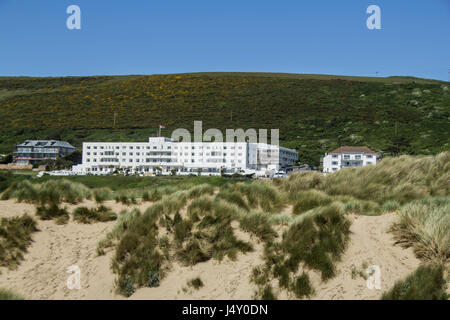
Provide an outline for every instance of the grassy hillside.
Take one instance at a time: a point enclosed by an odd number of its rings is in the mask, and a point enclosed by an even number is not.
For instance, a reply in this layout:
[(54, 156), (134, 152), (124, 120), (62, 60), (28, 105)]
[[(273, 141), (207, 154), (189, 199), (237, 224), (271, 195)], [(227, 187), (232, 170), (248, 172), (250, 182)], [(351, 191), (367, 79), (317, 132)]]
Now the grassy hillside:
[[(301, 161), (317, 165), (323, 153), (341, 145), (367, 145), (375, 150), (388, 153), (431, 154), (450, 149), (450, 86), (444, 82), (406, 77), (375, 78), (320, 75), (273, 74), (257, 73), (199, 73), (190, 74), (139, 76), (44, 78), (14, 78), (0, 77), (0, 153), (11, 152), (13, 145), (26, 139), (37, 138), (50, 138), (67, 140), (79, 147), (82, 141), (145, 141), (149, 135), (155, 135), (159, 123), (166, 126), (165, 135), (170, 135), (171, 131), (181, 127), (192, 130), (194, 120), (202, 120), (204, 130), (211, 128), (279, 128), (282, 145), (298, 149)], [(114, 127), (114, 113), (118, 115)]]

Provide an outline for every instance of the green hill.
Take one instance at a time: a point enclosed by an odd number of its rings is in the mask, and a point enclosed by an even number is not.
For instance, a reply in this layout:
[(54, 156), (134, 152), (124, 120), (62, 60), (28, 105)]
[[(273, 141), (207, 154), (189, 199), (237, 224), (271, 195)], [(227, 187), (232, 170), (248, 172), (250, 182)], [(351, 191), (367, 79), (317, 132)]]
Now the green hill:
[(450, 85), (446, 82), (406, 77), (372, 78), (319, 75), (253, 73), (198, 73), (184, 74), (141, 76), (107, 76), (51, 78), (0, 77), (0, 153), (11, 152), (14, 144), (27, 139), (60, 139), (68, 141), (79, 147), (82, 141), (145, 141), (149, 135), (155, 135), (159, 124), (165, 125), (167, 129), (163, 133), (169, 136), (172, 130), (183, 127), (192, 130), (194, 120), (202, 120), (204, 130), (211, 128), (280, 128), (281, 145), (299, 150), (300, 161), (317, 165), (322, 154), (341, 145), (366, 145), (377, 151), (386, 153), (431, 154), (450, 149)]

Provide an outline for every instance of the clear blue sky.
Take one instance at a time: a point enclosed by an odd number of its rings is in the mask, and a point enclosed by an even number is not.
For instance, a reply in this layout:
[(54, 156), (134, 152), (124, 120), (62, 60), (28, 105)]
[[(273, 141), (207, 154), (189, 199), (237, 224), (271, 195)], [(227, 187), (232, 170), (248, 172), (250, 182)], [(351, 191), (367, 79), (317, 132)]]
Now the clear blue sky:
[[(136, 74), (158, 74), (187, 72), (232, 71), (310, 73), (374, 76), (378, 70), (380, 76), (404, 75), (447, 80), (450, 67), (450, 0), (341, 0), (271, 0), (225, 0), (131, 0), (125, 1), (113, 0), (0, 0), (0, 76), (46, 76)], [(73, 3), (79, 5), (82, 12), (82, 30), (68, 30), (66, 26), (66, 8)], [(366, 8), (372, 4), (380, 5), (382, 30), (368, 30), (366, 26)]]

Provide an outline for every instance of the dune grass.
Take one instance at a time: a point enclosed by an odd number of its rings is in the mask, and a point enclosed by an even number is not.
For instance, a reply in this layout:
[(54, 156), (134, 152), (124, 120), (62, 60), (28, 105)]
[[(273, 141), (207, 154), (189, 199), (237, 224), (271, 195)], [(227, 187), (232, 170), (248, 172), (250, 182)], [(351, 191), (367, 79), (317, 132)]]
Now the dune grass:
[(26, 214), (20, 217), (6, 218), (1, 218), (0, 223), (0, 266), (9, 268), (10, 269), (15, 269), (23, 258), (23, 254), (26, 253), (28, 246), (32, 243), (32, 238), (31, 236), (33, 232), (37, 231), (35, 220)]
[(261, 240), (265, 242), (272, 241), (277, 237), (277, 233), (272, 227), (270, 221), (270, 215), (261, 211), (250, 211), (252, 212), (243, 214), (240, 220), (240, 226), (242, 230), (249, 232), (257, 236)]
[[(344, 215), (342, 203), (334, 202), (328, 205), (319, 207), (291, 224), (288, 230), (284, 232), (281, 242), (266, 241), (264, 255), (265, 265), (254, 268), (251, 280), (260, 287), (266, 286), (271, 279), (278, 279), (278, 284), (280, 288), (293, 292), (298, 298), (309, 297), (314, 291), (310, 283), (308, 275), (304, 271), (307, 268), (320, 272), (323, 282), (335, 276), (335, 263), (340, 260), (342, 254), (348, 246), (350, 222)], [(301, 276), (294, 277), (300, 268), (304, 270)]]
[(204, 284), (200, 277), (196, 277), (196, 278), (189, 280), (187, 283), (188, 286), (194, 288), (196, 290), (198, 290), (204, 286)]
[(93, 190), (92, 193), (92, 195), (95, 201), (100, 204), (107, 200), (112, 200), (113, 198), (113, 194), (111, 190), (111, 189), (104, 187), (100, 188), (98, 188)]
[(442, 266), (428, 265), (422, 265), (414, 272), (404, 279), (397, 282), (395, 284), (391, 289), (383, 294), (381, 299), (384, 300), (448, 300), (450, 297), (446, 292), (446, 282), (444, 279), (444, 272)]
[(397, 242), (406, 247), (412, 247), (418, 257), (428, 260), (435, 260), (444, 263), (448, 263), (450, 258), (450, 197), (436, 197), (432, 198), (419, 200), (410, 203), (404, 206), (400, 209), (399, 222), (393, 226), (393, 230), (396, 236)]
[(74, 210), (72, 214), (74, 220), (80, 223), (87, 224), (98, 222), (102, 222), (113, 221), (117, 219), (117, 215), (110, 209), (102, 205), (98, 207), (90, 209), (86, 207), (79, 207)]
[(11, 290), (5, 289), (0, 288), (0, 301), (11, 300), (25, 300), (22, 296), (18, 294)]
[(321, 206), (326, 205), (332, 202), (332, 198), (325, 193), (324, 192), (312, 189), (313, 190), (309, 190), (301, 191), (295, 194), (292, 194), (290, 198), (295, 200), (293, 210), (293, 214), (298, 215), (307, 211), (314, 208)]
[(64, 224), (68, 222), (70, 218), (69, 213), (65, 207), (61, 207), (57, 204), (53, 203), (48, 205), (44, 204), (41, 205), (36, 208), (36, 215), (42, 220), (54, 220), (59, 224)]
[(257, 182), (250, 183), (240, 184), (238, 190), (241, 194), (245, 195), (249, 207), (257, 209), (261, 209), (266, 212), (276, 212), (282, 209), (285, 202), (284, 201), (282, 193), (276, 187), (271, 184), (267, 182), (255, 181)]
[(82, 184), (63, 179), (57, 180), (49, 180), (40, 184), (32, 183), (28, 180), (24, 180), (20, 182), (12, 184), (2, 195), (2, 199), (5, 200), (12, 198), (16, 198), (20, 202), (24, 202), (40, 204), (53, 204), (62, 202), (66, 202), (74, 204), (78, 203), (91, 196), (91, 190)]

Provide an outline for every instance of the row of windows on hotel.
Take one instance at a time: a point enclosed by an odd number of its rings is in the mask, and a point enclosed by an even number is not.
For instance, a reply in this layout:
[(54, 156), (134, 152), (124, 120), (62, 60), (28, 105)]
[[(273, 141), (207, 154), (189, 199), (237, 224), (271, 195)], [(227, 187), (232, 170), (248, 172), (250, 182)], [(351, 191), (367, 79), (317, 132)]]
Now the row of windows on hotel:
[[(343, 157), (344, 160), (350, 160), (350, 155), (348, 154), (344, 154)], [(357, 154), (356, 156), (355, 154), (355, 159), (358, 160), (362, 159), (362, 155), (361, 154)], [(374, 157), (371, 155), (366, 155), (366, 158), (371, 159)], [(338, 155), (333, 153), (332, 158), (338, 158)]]
[[(235, 160), (231, 159), (227, 159), (223, 158), (225, 159), (208, 159), (207, 158), (206, 163), (223, 163), (228, 162), (235, 163)], [(169, 163), (173, 161), (170, 159), (152, 159), (146, 158), (145, 161), (147, 163), (153, 162), (156, 163), (166, 162)], [(120, 159), (114, 158), (101, 158), (99, 162), (118, 163)], [(138, 163), (142, 162), (140, 160), (144, 163), (144, 159), (134, 159), (130, 158), (128, 162), (134, 162)], [(181, 162), (187, 163), (190, 161), (187, 159), (182, 159)], [(191, 159), (191, 163), (196, 163), (195, 159)], [(97, 162), (97, 159), (94, 158), (92, 162)], [(87, 162), (91, 162), (91, 159), (87, 159), (86, 158)], [(242, 163), (242, 160), (237, 160), (238, 163)], [(199, 162), (205, 162), (203, 159), (198, 161)], [(124, 159), (120, 162), (126, 162), (126, 159)]]
[[(119, 150), (121, 146), (114, 146), (116, 147), (110, 146), (106, 147), (102, 146), (98, 147), (96, 146), (92, 146), (92, 149), (102, 149), (100, 150), (107, 149), (114, 149)], [(122, 149), (127, 149), (127, 148), (131, 150), (135, 149), (140, 150), (141, 148), (140, 146), (122, 146)], [(220, 149), (226, 150), (227, 146), (220, 147), (216, 146), (213, 146), (212, 149), (215, 150), (222, 150)], [(199, 149), (203, 149), (203, 146), (197, 146), (199, 147), (192, 146), (191, 149), (193, 150), (197, 148)], [(172, 149), (170, 145), (165, 147), (167, 148), (165, 149), (171, 150)], [(151, 149), (149, 145), (144, 148), (143, 146), (142, 149)], [(157, 150), (158, 148), (157, 146), (153, 146), (152, 149)], [(164, 145), (161, 145), (159, 149), (164, 149)], [(242, 150), (242, 146), (238, 146), (238, 149)], [(188, 149), (190, 148), (186, 145), (184, 149)], [(207, 150), (211, 149), (211, 147), (207, 146), (209, 147), (206, 147)], [(87, 149), (91, 149), (91, 146), (87, 146)], [(174, 149), (178, 149), (178, 146), (175, 146)], [(232, 146), (231, 149), (235, 149), (235, 146)], [(179, 148), (182, 149), (182, 147)]]
[[(171, 156), (172, 152), (146, 152), (148, 153), (142, 152), (142, 156), (148, 155), (147, 156), (153, 155), (160, 156)], [(217, 152), (208, 152), (207, 151), (206, 156), (227, 156), (227, 153)], [(100, 152), (100, 155), (111, 156), (118, 156), (121, 154), (119, 153), (115, 153), (112, 151), (106, 151), (104, 152)], [(141, 156), (141, 152), (136, 152), (135, 156)], [(134, 152), (129, 152), (128, 155), (130, 156), (134, 156)], [(92, 152), (93, 156), (97, 156), (97, 152)], [(126, 156), (127, 154), (126, 152), (122, 152), (122, 156)], [(197, 154), (197, 156), (203, 156), (203, 152)], [(178, 154), (179, 153), (175, 152), (172, 154), (177, 157)], [(89, 156), (91, 155), (91, 152), (87, 152), (86, 155)], [(194, 156), (196, 155), (193, 151), (190, 156)], [(235, 153), (231, 153), (230, 155), (235, 157)], [(237, 155), (242, 157), (242, 153), (238, 153)], [(189, 156), (189, 153), (184, 153), (185, 156)], [(184, 156), (182, 152), (180, 152), (180, 156)]]

